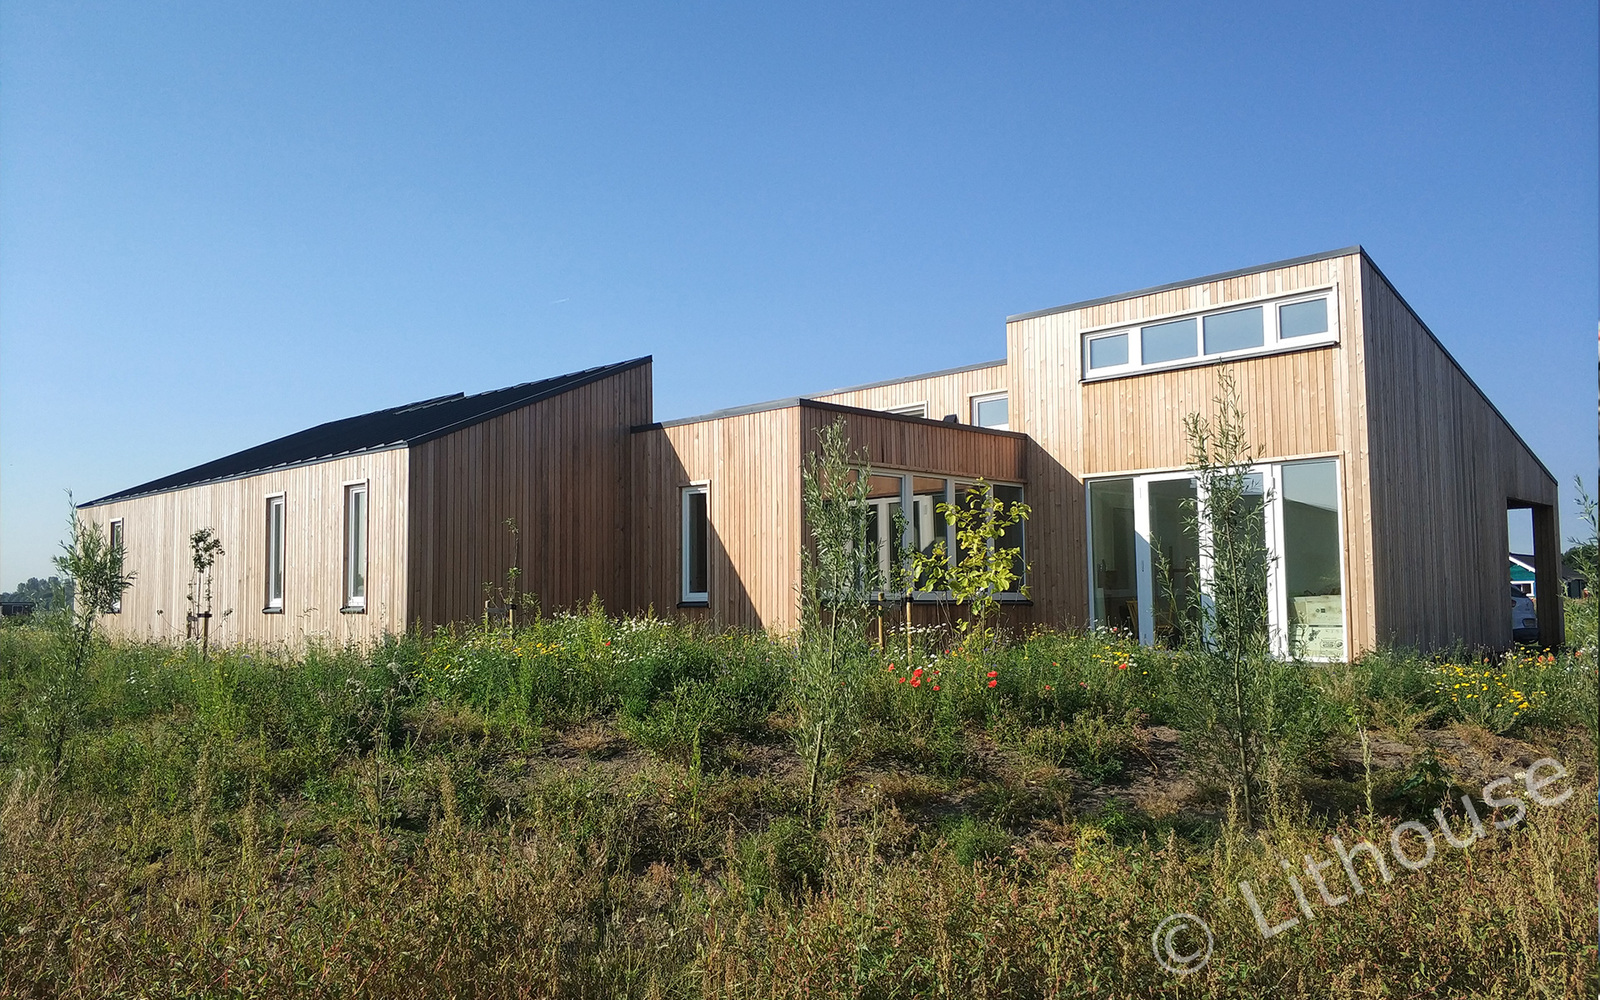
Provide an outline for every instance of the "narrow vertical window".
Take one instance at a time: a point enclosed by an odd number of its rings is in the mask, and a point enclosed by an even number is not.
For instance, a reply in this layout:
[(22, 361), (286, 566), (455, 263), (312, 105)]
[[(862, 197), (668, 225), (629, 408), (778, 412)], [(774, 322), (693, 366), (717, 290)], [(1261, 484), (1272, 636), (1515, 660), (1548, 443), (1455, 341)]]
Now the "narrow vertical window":
[(1342, 551), (1337, 463), (1331, 460), (1289, 464), (1281, 467), (1282, 543), (1281, 559), (1285, 591), (1288, 597), (1289, 653), (1296, 658), (1337, 660), (1346, 657), (1341, 559)]
[(284, 538), (285, 516), (285, 496), (280, 495), (267, 498), (266, 521), (266, 592), (265, 611), (282, 611), (284, 599), (285, 542)]
[(681, 596), (684, 603), (708, 602), (709, 529), (708, 484), (685, 487), (682, 492), (682, 521), (681, 544), (682, 554), (681, 577), (682, 585)]
[[(122, 519), (115, 519), (109, 522), (109, 546), (111, 550), (120, 559), (125, 559), (124, 536), (124, 523)], [(122, 609), (121, 595), (119, 594), (112, 604), (111, 613), (121, 613)], [(122, 566), (122, 572), (126, 574), (126, 567)]]
[(363, 483), (347, 486), (345, 496), (344, 611), (364, 611), (366, 607), (367, 587), (367, 485)]

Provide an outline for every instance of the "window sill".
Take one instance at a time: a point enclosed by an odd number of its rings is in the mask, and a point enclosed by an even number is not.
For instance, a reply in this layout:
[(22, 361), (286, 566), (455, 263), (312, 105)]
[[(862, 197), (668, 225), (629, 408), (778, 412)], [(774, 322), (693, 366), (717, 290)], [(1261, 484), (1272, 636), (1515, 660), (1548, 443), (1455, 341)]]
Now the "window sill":
[(681, 609), (690, 608), (709, 608), (709, 600), (690, 600), (688, 601), (680, 601), (676, 606)]
[(279, 615), (284, 614), (284, 609), (280, 606), (278, 607), (266, 607), (262, 609), (262, 614)]
[(366, 614), (366, 607), (343, 607), (339, 610), (341, 614)]

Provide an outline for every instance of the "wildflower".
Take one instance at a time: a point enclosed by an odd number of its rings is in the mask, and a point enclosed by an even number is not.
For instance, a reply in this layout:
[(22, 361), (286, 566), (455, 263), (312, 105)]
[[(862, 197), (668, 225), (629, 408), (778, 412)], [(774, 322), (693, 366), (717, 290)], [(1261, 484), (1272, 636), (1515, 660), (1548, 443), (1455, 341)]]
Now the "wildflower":
[(902, 677), (897, 678), (897, 682), (902, 684), (906, 682), (906, 678)]
[(932, 690), (936, 691), (940, 691), (940, 686), (936, 684), (934, 684), (930, 686), (932, 686)]
[(1129, 664), (1125, 662), (1118, 665), (1118, 670), (1125, 670), (1129, 668)]
[(992, 688), (997, 686), (998, 681), (992, 679), (988, 681), (988, 687)]
[(986, 676), (990, 678), (997, 678), (997, 671), (989, 671)]

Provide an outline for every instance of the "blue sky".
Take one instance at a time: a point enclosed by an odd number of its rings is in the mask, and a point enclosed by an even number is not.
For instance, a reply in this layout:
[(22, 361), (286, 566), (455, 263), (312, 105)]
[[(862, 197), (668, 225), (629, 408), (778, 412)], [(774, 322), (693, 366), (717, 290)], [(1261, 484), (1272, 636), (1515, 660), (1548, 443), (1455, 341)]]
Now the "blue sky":
[(478, 391), (653, 352), (658, 418), (1001, 357), (1005, 315), (1360, 242), (1563, 483), (1596, 477), (1596, 324), (1600, 309), (1597, 19), (1595, 4), (933, 5), (66, 4), (16, 2), (0, 6), (0, 587), (46, 572), (66, 515), (65, 489), (89, 499), (324, 420), (457, 390)]

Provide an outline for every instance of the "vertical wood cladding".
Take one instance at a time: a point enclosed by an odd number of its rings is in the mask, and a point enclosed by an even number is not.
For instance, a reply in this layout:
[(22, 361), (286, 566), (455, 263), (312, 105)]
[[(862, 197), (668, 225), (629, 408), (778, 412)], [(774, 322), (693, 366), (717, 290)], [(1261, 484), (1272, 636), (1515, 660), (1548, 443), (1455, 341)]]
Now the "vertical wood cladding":
[[(212, 642), (301, 643), (312, 637), (338, 642), (364, 640), (404, 628), (409, 614), (406, 601), (408, 498), (408, 453), (402, 447), (103, 504), (80, 511), (80, 516), (103, 525), (122, 518), (128, 568), (138, 575), (122, 602), (122, 612), (102, 619), (117, 634), (168, 639), (184, 637), (190, 576), (190, 533), (212, 527), (225, 550), (214, 566)], [(344, 486), (351, 481), (368, 482), (368, 573), (366, 613), (342, 614), (344, 571)], [(267, 559), (266, 498), (278, 492), (285, 496), (285, 569), (283, 613), (265, 614)]]
[[(796, 626), (798, 615), (800, 512), (799, 410), (793, 406), (641, 430), (632, 436), (636, 472), (632, 531), (633, 605), (640, 610), (709, 618), (721, 624), (786, 631)], [(680, 608), (682, 487), (708, 482), (709, 517), (708, 608)]]
[(688, 615), (709, 617), (721, 623), (788, 631), (799, 625), (800, 552), (804, 539), (800, 500), (801, 470), (806, 455), (816, 449), (818, 430), (842, 418), (853, 449), (864, 453), (872, 467), (1024, 482), (1026, 440), (1020, 435), (875, 413), (847, 407), (803, 402), (766, 410), (642, 430), (634, 435), (637, 491), (633, 537), (635, 578), (634, 605), (662, 612), (677, 607), (680, 595), (682, 487), (709, 481), (710, 549), (709, 608), (681, 610)]
[[(1366, 385), (1374, 542), (1371, 572), (1377, 595), (1376, 631), (1378, 640), (1426, 648), (1460, 642), (1502, 648), (1510, 643), (1506, 511), (1508, 506), (1556, 507), (1558, 485), (1488, 400), (1453, 361), (1378, 271), (1363, 261), (1361, 275), (1366, 312)], [(1559, 641), (1559, 617), (1553, 617), (1540, 636), (1546, 642)], [(1541, 601), (1541, 619), (1552, 615)], [(1559, 616), (1559, 600), (1550, 603)]]
[[(610, 609), (625, 606), (629, 596), (629, 511), (633, 496), (629, 428), (649, 420), (651, 409), (651, 365), (642, 364), (411, 448), (410, 621), (424, 626), (478, 618), (484, 611), (485, 585), (500, 586), (513, 565), (520, 569), (519, 588), (536, 596), (545, 612), (576, 606), (597, 595)], [(513, 519), (521, 535), (515, 539), (506, 522)]]
[(1372, 594), (1359, 569), (1371, 561), (1371, 540), (1367, 488), (1358, 253), (1169, 289), (1011, 321), (1007, 330), (1012, 424), (1033, 439), (1028, 463), (1032, 482), (1034, 552), (1050, 552), (1050, 561), (1039, 560), (1034, 573), (1034, 602), (1041, 622), (1082, 625), (1088, 618), (1084, 477), (1116, 472), (1131, 473), (1183, 467), (1187, 460), (1182, 418), (1191, 411), (1210, 416), (1223, 362), (1083, 383), (1080, 338), (1084, 331), (1328, 286), (1333, 287), (1341, 335), (1338, 345), (1225, 362), (1234, 371), (1246, 412), (1250, 442), (1263, 448), (1263, 462), (1338, 452), (1341, 464), (1344, 535), (1353, 648), (1372, 644)]
[(1007, 391), (1008, 381), (1005, 362), (940, 375), (910, 379), (863, 389), (848, 390), (808, 397), (817, 401), (875, 410), (883, 410), (923, 403), (927, 404), (927, 417), (936, 421), (954, 413), (962, 424), (971, 424), (970, 400), (973, 395)]

